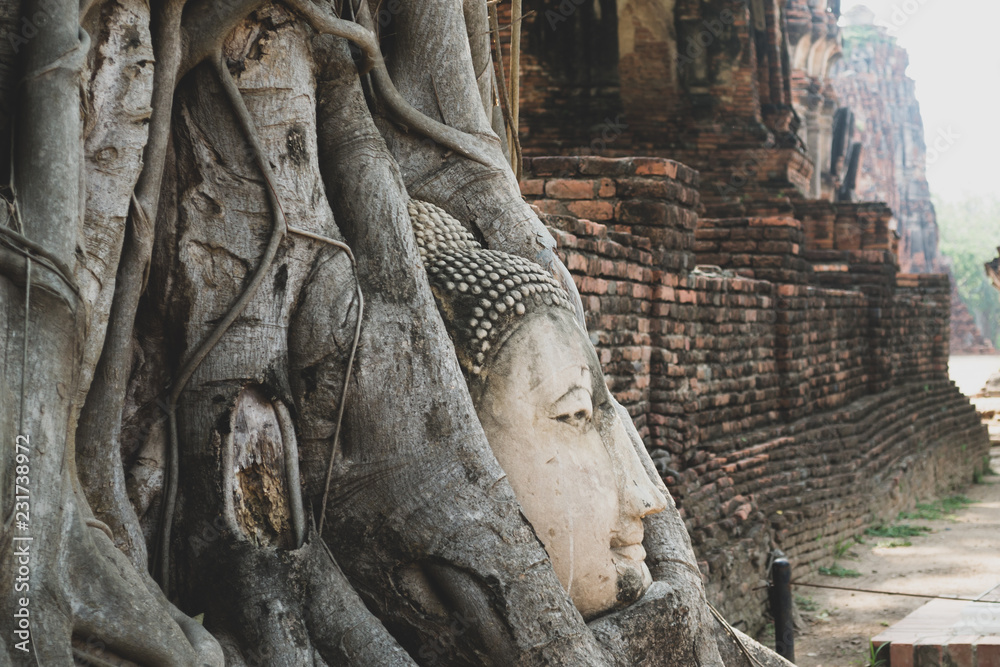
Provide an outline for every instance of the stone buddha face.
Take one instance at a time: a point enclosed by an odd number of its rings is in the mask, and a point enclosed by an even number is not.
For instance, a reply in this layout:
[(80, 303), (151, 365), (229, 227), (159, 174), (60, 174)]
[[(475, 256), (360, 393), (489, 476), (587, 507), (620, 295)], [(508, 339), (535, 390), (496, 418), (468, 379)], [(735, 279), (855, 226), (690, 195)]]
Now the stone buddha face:
[(574, 315), (564, 290), (538, 266), (523, 259), (482, 249), (458, 222), (439, 209), (423, 202), (411, 202), (410, 214), (431, 285), (467, 379), (476, 410), (491, 447), (505, 473), (525, 514), (551, 559), (557, 577), (583, 616), (588, 619), (635, 602), (652, 582), (644, 559), (642, 518), (665, 509), (667, 500), (650, 481), (613, 403), (593, 345)]
[(494, 356), (473, 396), (477, 411), (494, 454), (505, 471), (524, 512), (547, 551), (560, 581), (585, 619), (636, 601), (652, 582), (644, 558), (642, 517), (665, 509), (665, 499), (649, 479), (613, 405), (594, 348), (570, 312), (555, 308), (526, 316)]

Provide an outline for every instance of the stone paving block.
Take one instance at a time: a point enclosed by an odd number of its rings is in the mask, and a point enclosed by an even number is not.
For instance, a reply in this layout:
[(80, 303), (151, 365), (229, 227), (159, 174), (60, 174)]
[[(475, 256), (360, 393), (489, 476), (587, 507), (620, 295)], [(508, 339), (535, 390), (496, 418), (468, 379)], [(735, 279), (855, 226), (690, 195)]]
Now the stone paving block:
[(959, 636), (948, 639), (944, 652), (944, 665), (947, 667), (976, 667), (974, 649), (977, 637), (973, 636)]
[(889, 654), (889, 667), (915, 667), (914, 656), (914, 647), (912, 643), (904, 642), (894, 642), (890, 645)]
[(1000, 667), (1000, 637), (980, 637), (976, 643), (976, 651), (977, 667)]

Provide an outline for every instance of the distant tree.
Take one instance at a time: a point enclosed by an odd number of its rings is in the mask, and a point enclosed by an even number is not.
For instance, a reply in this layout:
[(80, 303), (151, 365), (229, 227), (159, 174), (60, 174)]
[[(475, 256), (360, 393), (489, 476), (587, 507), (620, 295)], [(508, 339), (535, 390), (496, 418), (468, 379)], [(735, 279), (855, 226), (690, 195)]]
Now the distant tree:
[(974, 196), (956, 201), (935, 200), (940, 236), (940, 248), (943, 255), (949, 260), (959, 294), (968, 307), (984, 336), (1000, 348), (1000, 295), (992, 285), (985, 273), (984, 264), (997, 256), (997, 248), (1000, 244), (1000, 199), (995, 196)]

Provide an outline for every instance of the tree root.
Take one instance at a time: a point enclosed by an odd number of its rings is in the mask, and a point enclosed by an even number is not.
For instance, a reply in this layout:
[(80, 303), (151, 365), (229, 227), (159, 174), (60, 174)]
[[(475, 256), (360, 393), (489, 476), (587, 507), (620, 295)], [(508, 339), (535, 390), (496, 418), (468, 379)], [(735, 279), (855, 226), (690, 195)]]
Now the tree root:
[[(485, 247), (524, 257), (539, 264), (551, 272), (568, 291), (582, 323), (584, 314), (578, 291), (569, 273), (555, 254), (555, 240), (521, 196), (517, 180), (497, 141), (483, 161), (470, 160), (461, 154), (441, 155), (440, 148), (405, 134), (383, 121), (379, 126), (392, 154), (404, 175), (410, 196), (435, 204), (474, 229), (482, 236)], [(459, 130), (476, 136), (493, 136), (491, 121), (482, 109), (471, 61), (470, 45), (464, 29), (466, 20), (459, 3), (446, 2), (405, 3), (393, 19), (397, 35), (387, 56), (392, 67), (391, 75), (401, 91), (424, 113), (438, 117), (444, 109), (467, 109), (471, 111), (453, 120)], [(484, 3), (477, 11), (488, 12)]]
[(522, 172), (522, 165), (519, 135), (519, 106), (520, 84), (519, 68), (520, 62), (520, 47), (522, 12), (522, 0), (512, 0), (511, 19), (511, 31), (510, 54), (511, 65), (510, 78), (510, 93), (513, 143), (516, 149), (517, 158), (514, 169), (515, 177), (520, 180)]
[[(132, 359), (132, 332), (152, 253), (155, 220), (170, 131), (172, 105), (181, 45), (181, 16), (186, 0), (167, 0), (162, 6), (157, 37), (154, 41), (157, 65), (154, 71), (151, 118), (143, 168), (136, 184), (129, 229), (122, 249), (117, 278), (116, 292), (111, 307), (103, 349), (94, 374), (94, 378), (79, 416), (76, 438), (84, 458), (102, 462), (91, 471), (85, 471), (82, 481), (88, 497), (97, 500), (106, 488), (125, 489), (124, 472), (119, 443), (121, 422), (128, 382)], [(115, 505), (101, 515), (106, 522), (130, 535), (141, 536), (138, 519), (122, 493), (115, 493)], [(129, 555), (138, 569), (145, 569), (147, 558), (145, 544), (141, 539), (131, 540)]]
[(219, 2), (215, 0), (201, 0), (197, 2), (191, 2), (191, 6), (185, 13), (185, 20), (180, 29), (184, 36), (183, 54), (180, 58), (178, 69), (178, 81), (196, 66), (209, 59), (213, 59), (220, 50), (224, 41), (236, 25), (261, 6), (265, 4), (266, 0), (233, 0), (229, 2)]
[(491, 164), (490, 152), (495, 149), (478, 137), (461, 131), (428, 117), (413, 107), (398, 91), (392, 81), (373, 31), (373, 23), (366, 4), (362, 4), (359, 16), (363, 25), (356, 24), (327, 16), (308, 0), (285, 0), (289, 5), (306, 18), (317, 32), (345, 38), (361, 46), (366, 55), (373, 60), (372, 76), (380, 97), (397, 121), (405, 126), (469, 159), (485, 164)]
[(508, 137), (508, 143), (511, 149), (510, 164), (516, 175), (520, 173), (522, 158), (517, 126), (511, 111), (511, 100), (508, 94), (509, 90), (504, 73), (504, 64), (499, 29), (498, 13), (495, 5), (489, 5), (489, 22), (491, 30), (497, 67), (500, 73), (501, 78), (498, 89), (501, 106), (507, 129)]
[[(72, 634), (96, 638), (117, 654), (141, 664), (188, 665), (223, 665), (221, 651), (217, 643), (202, 629), (192, 628), (193, 621), (186, 619), (184, 628), (176, 622), (179, 613), (158, 591), (154, 585), (148, 585), (121, 552), (103, 534), (89, 531), (96, 554), (73, 557), (71, 581), (77, 581), (78, 610), (74, 617)], [(63, 582), (64, 588), (71, 590), (72, 583)], [(65, 646), (71, 644), (66, 636)], [(40, 664), (51, 664), (43, 659)]]
[[(72, 277), (72, 271), (54, 255), (46, 251), (42, 247), (10, 228), (0, 225), (0, 242), (15, 252), (41, 265), (50, 271), (70, 290), (77, 300), (81, 299), (80, 291)], [(70, 306), (75, 309), (76, 303), (71, 302)], [(62, 293), (55, 293), (61, 297)]]
[(795, 667), (789, 661), (781, 657), (738, 630), (721, 621), (714, 628), (717, 639), (720, 654), (726, 667)]
[[(176, 666), (223, 667), (223, 657), (218, 643), (200, 626), (178, 612), (146, 574), (140, 573), (103, 532), (86, 527), (78, 501), (72, 497), (69, 484), (65, 484), (62, 510), (65, 520), (45, 523), (61, 531), (58, 549), (39, 552), (33, 562), (32, 602), (47, 601), (32, 608), (34, 631), (33, 648), (39, 665), (71, 664), (74, 647), (73, 637), (81, 638), (87, 646), (100, 647), (137, 663)], [(9, 542), (0, 545), (5, 572), (13, 572), (13, 550)]]
[(261, 548), (244, 540), (236, 541), (224, 538), (213, 547), (214, 553), (204, 561), (217, 564), (213, 571), (205, 573), (206, 626), (220, 638), (227, 651), (227, 665), (312, 665), (317, 653), (324, 664), (348, 667), (368, 667), (374, 665), (390, 667), (411, 667), (415, 664), (364, 605), (313, 530), (302, 548), (292, 551)]
[[(513, 664), (548, 664), (606, 665), (601, 650), (554, 575), (541, 546), (525, 522), (480, 427), (452, 347), (421, 268), (406, 207), (408, 199), (399, 171), (371, 119), (357, 77), (344, 66), (351, 58), (343, 40), (316, 39), (320, 166), (337, 221), (357, 255), (361, 279), (368, 288), (366, 322), (345, 420), (344, 456), (329, 501), (333, 521), (329, 545), (360, 594), (410, 654), (442, 664), (490, 664), (489, 646), (497, 647), (497, 660), (509, 655)], [(303, 413), (314, 413), (309, 392), (294, 396)], [(437, 592), (429, 580), (431, 570), (451, 594)]]
[(284, 212), (277, 194), (273, 172), (260, 144), (248, 111), (220, 50), (214, 62), (215, 70), (247, 139), (251, 144), (259, 167), (265, 178), (267, 194), (274, 218), (269, 243), (250, 282), (208, 336), (189, 357), (177, 374), (167, 401), (170, 437), (169, 444), (169, 462), (160, 541), (160, 581), (165, 590), (169, 590), (170, 556), (171, 535), (178, 488), (179, 464), (179, 445), (176, 419), (177, 401), (194, 372), (253, 298), (271, 267), (287, 228)]
[[(289, 227), (275, 185), (276, 179), (262, 147), (252, 118), (220, 50), (214, 61), (215, 70), (266, 183), (266, 190), (275, 219), (269, 243), (253, 277), (240, 296), (208, 336), (193, 353), (177, 375), (168, 399), (169, 431), (169, 465), (161, 537), (161, 555), (160, 574), (163, 585), (167, 586), (170, 565), (169, 548), (178, 486), (179, 464), (179, 448), (176, 419), (177, 401), (194, 372), (253, 298), (271, 267), (281, 242), (288, 231), (337, 247), (346, 253), (353, 267), (356, 263), (353, 254), (346, 244), (308, 231)], [(305, 519), (299, 492), (297, 447), (287, 453), (286, 463), (294, 525), (296, 530), (296, 544), (301, 545), (304, 534)], [(360, 335), (364, 303), (359, 281), (357, 281), (358, 314), (354, 341), (348, 362), (342, 399), (340, 403), (336, 431), (326, 484), (327, 494), (335, 459), (347, 389)], [(287, 410), (282, 403), (283, 414), (279, 409), (283, 434), (283, 442), (288, 446), (295, 441), (294, 428)], [(320, 533), (325, 519), (325, 510), (320, 517)]]

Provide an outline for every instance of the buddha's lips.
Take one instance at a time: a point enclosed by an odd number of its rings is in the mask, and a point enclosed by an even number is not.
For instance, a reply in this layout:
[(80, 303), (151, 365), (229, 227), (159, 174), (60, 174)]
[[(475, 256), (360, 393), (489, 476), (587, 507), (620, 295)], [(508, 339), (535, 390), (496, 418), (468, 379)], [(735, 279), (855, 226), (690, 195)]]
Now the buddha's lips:
[(625, 558), (642, 563), (645, 560), (646, 554), (645, 550), (641, 544), (633, 544), (631, 545), (613, 548), (613, 551)]

